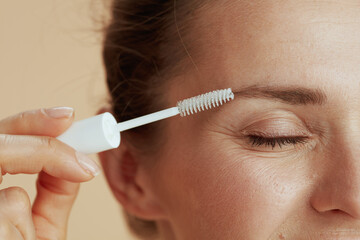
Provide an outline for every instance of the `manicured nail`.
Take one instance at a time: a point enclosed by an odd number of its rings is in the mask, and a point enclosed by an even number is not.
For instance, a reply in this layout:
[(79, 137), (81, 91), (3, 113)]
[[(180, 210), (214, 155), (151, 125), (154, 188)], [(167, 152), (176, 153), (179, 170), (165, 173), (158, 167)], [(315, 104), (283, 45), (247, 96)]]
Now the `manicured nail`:
[(73, 115), (74, 109), (69, 107), (53, 107), (55, 108), (50, 108), (44, 109), (44, 112), (49, 116), (52, 118), (58, 119), (61, 118), (69, 118)]
[(81, 167), (87, 172), (93, 175), (93, 176), (97, 176), (100, 172), (100, 167), (91, 159), (84, 154), (79, 152), (77, 152), (75, 153), (78, 161)]

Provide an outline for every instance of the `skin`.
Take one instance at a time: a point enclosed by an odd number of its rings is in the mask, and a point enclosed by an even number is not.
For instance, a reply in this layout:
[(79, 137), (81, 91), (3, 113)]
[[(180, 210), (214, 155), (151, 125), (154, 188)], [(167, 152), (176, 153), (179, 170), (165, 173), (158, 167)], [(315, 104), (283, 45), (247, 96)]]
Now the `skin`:
[[(78, 192), (80, 182), (91, 180), (95, 174), (94, 170), (100, 171), (94, 162), (85, 156), (87, 165), (81, 164), (75, 150), (54, 138), (66, 130), (73, 122), (74, 114), (67, 109), (61, 108), (41, 109), (21, 113), (7, 118), (0, 121), (0, 167), (1, 171), (0, 184), (5, 174), (38, 174), (37, 185), (36, 183), (37, 195), (32, 205), (25, 190), (17, 186), (0, 190), (0, 239), (24, 240), (59, 239), (66, 239), (67, 225), (70, 211)], [(93, 168), (85, 167), (92, 166)]]
[[(283, 102), (266, 99), (235, 97), (234, 101), (220, 108), (185, 118), (176, 117), (164, 120), (166, 141), (156, 155), (142, 155), (132, 148), (124, 138), (120, 148), (114, 152), (100, 154), (105, 172), (114, 194), (127, 211), (139, 217), (156, 221), (159, 227), (161, 239), (245, 239), (249, 240), (270, 239), (360, 239), (360, 100), (360, 43), (360, 4), (356, 1), (264, 1), (214, 1), (196, 12), (198, 17), (193, 26), (196, 38), (193, 43), (198, 47), (192, 56), (196, 66), (168, 82), (164, 93), (172, 107), (177, 101), (216, 89), (231, 88), (235, 90), (254, 85), (269, 86), (292, 86), (321, 89), (328, 96), (325, 105), (290, 105)], [(303, 136), (309, 138), (306, 143), (272, 148), (268, 146), (253, 146), (249, 140), (249, 133), (261, 133), (267, 136)], [(132, 178), (123, 179), (124, 172), (118, 169), (124, 163), (132, 163), (135, 167), (130, 169)], [(154, 162), (152, 166), (145, 165), (144, 162)]]

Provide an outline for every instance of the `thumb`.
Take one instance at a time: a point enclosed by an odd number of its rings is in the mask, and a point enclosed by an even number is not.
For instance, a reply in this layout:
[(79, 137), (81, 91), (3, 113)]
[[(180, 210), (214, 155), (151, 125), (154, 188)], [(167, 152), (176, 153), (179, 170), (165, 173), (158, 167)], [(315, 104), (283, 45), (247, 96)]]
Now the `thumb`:
[(49, 175), (42, 171), (39, 175), (37, 182), (37, 194), (32, 208), (33, 218), (37, 239), (66, 239), (67, 229), (67, 224), (70, 212), (79, 190), (79, 183), (75, 183), (60, 179)]

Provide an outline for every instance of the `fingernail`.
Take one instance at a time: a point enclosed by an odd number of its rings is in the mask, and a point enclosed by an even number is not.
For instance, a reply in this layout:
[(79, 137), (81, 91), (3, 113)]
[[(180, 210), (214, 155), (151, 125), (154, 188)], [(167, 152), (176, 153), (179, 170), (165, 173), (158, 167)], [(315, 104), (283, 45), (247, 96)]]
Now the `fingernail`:
[(93, 176), (97, 176), (100, 172), (100, 167), (91, 159), (84, 154), (79, 152), (77, 152), (75, 153), (78, 161), (81, 167), (87, 172), (93, 175)]
[(50, 108), (44, 109), (44, 112), (49, 116), (52, 118), (58, 119), (61, 118), (69, 118), (73, 115), (74, 109), (69, 107), (53, 107), (55, 108)]

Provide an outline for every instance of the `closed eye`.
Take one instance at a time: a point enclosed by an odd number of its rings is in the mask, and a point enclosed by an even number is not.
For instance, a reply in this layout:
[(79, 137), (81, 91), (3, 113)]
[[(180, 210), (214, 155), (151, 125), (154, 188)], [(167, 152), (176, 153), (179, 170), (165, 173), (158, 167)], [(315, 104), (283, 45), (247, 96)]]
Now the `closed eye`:
[(248, 135), (247, 137), (252, 145), (257, 147), (263, 145), (266, 147), (270, 147), (271, 146), (273, 150), (277, 144), (278, 144), (281, 149), (283, 147), (281, 146), (290, 145), (303, 144), (307, 142), (308, 141), (308, 137), (301, 136), (297, 136), (289, 137), (290, 136), (273, 138), (268, 138), (256, 135)]

